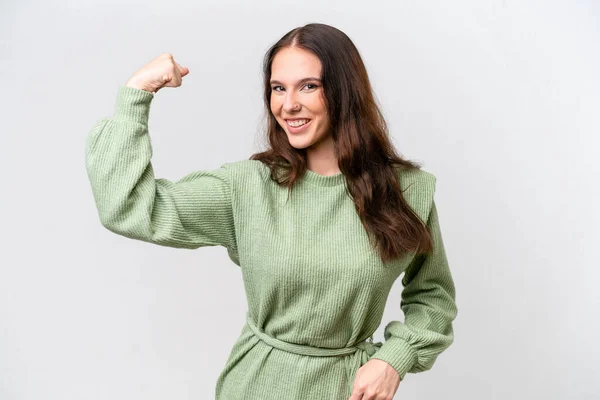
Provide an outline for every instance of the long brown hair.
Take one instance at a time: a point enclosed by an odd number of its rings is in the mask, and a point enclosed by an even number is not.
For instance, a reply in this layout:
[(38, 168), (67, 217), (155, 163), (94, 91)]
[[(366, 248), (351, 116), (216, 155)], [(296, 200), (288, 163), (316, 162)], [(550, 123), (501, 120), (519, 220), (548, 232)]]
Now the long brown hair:
[(383, 262), (388, 262), (414, 250), (419, 253), (430, 252), (433, 246), (431, 236), (425, 224), (404, 199), (399, 182), (399, 171), (403, 169), (421, 169), (418, 163), (404, 159), (397, 154), (390, 139), (386, 122), (375, 100), (366, 69), (358, 51), (348, 36), (337, 28), (324, 24), (312, 23), (293, 29), (287, 33), (266, 52), (263, 62), (264, 90), (264, 103), (268, 120), (267, 137), (270, 148), (263, 152), (253, 154), (249, 159), (261, 161), (270, 168), (271, 178), (280, 185), (288, 188), (288, 196), (295, 181), (303, 176), (307, 167), (305, 149), (295, 149), (289, 142), (285, 133), (270, 110), (271, 84), (271, 65), (276, 54), (284, 48), (295, 47), (312, 52), (319, 58), (322, 66), (321, 78), (338, 165), (346, 180), (346, 192), (353, 199), (357, 212), (373, 246)]

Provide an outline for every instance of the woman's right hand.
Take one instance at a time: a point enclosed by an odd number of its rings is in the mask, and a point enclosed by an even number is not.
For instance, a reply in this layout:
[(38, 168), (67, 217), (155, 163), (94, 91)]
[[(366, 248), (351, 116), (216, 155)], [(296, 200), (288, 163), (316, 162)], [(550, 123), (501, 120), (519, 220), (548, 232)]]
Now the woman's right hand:
[(180, 65), (174, 61), (173, 56), (169, 53), (163, 53), (156, 58), (145, 65), (133, 74), (126, 83), (126, 86), (143, 90), (150, 92), (155, 93), (163, 87), (179, 87), (182, 83), (182, 77), (189, 73), (189, 69)]

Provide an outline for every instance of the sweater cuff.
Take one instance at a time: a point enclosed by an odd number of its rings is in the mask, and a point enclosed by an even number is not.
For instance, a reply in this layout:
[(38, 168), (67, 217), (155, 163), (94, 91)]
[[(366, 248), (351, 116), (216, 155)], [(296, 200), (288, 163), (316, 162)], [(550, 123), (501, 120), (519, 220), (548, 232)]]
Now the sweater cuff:
[(140, 123), (144, 125), (148, 124), (150, 106), (155, 94), (144, 90), (123, 85), (118, 88), (117, 100), (115, 107), (115, 119)]
[(379, 359), (384, 361), (391, 365), (399, 374), (402, 381), (407, 373), (418, 362), (418, 355), (408, 342), (403, 339), (396, 337), (389, 337), (383, 344), (369, 359)]

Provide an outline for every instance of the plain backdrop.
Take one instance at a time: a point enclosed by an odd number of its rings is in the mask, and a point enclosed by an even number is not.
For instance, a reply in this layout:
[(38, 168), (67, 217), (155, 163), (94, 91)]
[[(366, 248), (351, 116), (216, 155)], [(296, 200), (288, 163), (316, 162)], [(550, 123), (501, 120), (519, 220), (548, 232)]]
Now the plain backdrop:
[[(162, 247), (117, 236), (100, 225), (84, 163), (84, 140), (96, 120), (113, 114), (117, 91), (136, 70), (165, 51), (191, 70), (180, 88), (163, 88), (153, 100), (149, 125), (156, 176), (176, 180), (194, 170), (215, 168), (226, 162), (246, 159), (264, 148), (261, 61), (267, 48), (294, 27), (317, 21), (340, 28), (353, 40), (364, 58), (378, 101), (389, 124), (394, 143), (402, 154), (438, 177), (436, 198), (447, 254), (455, 280), (459, 312), (454, 324), (455, 340), (430, 371), (407, 375), (394, 398), (403, 400), (428, 399), (599, 399), (600, 265), (596, 248), (599, 242), (600, 70), (600, 4), (595, 1), (303, 1), (31, 1), (3, 0), (0, 4), (1, 201), (0, 304), (0, 400), (213, 399), (216, 380), (243, 326), (247, 305), (240, 271), (221, 246), (189, 250)], [(394, 284), (376, 340), (382, 340), (384, 323), (404, 318), (399, 306), (402, 286), (399, 278)]]

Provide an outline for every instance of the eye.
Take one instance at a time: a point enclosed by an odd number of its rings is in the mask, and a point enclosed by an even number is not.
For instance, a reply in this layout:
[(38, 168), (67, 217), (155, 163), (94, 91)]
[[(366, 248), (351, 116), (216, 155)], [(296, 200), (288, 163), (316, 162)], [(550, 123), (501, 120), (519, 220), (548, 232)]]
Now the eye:
[[(315, 89), (320, 86), (319, 85), (310, 83), (308, 83), (303, 86), (303, 87), (307, 86), (311, 86), (314, 90)], [(281, 86), (272, 86), (272, 91), (279, 92), (281, 91), (277, 89), (280, 88), (284, 88)]]

